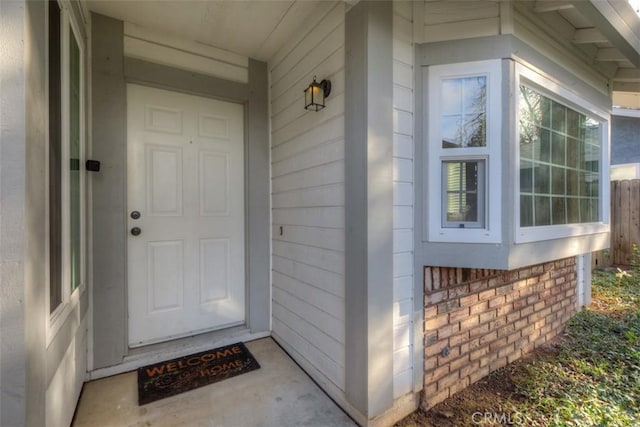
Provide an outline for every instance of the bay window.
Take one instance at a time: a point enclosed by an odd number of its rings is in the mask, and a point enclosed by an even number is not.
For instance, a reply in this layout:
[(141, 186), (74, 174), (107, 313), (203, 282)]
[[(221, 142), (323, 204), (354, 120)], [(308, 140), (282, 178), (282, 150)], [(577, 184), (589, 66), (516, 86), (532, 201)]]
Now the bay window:
[(524, 66), (517, 64), (516, 69), (516, 103), (517, 119), (516, 140), (518, 144), (519, 182), (517, 189), (517, 221), (516, 242), (522, 242), (563, 237), (594, 232), (603, 229), (602, 225), (606, 220), (602, 194), (607, 191), (602, 174), (604, 162), (608, 162), (605, 142), (608, 134), (606, 114), (572, 92)]
[[(609, 236), (608, 205), (609, 201), (608, 152), (608, 95), (529, 51), (511, 37), (498, 58), (445, 64), (446, 59), (473, 56), (459, 44), (455, 56), (439, 43), (425, 44), (419, 48), (422, 76), (420, 89), (423, 95), (417, 131), (423, 142), (417, 150), (422, 159), (421, 168), (422, 181), (417, 186), (423, 197), (415, 218), (419, 222), (421, 241), (420, 252), (425, 265), (498, 269), (510, 269), (607, 248)], [(531, 61), (512, 53), (513, 45)], [(487, 38), (486, 52), (496, 53)]]
[(501, 117), (500, 76), (500, 60), (491, 60), (429, 67), (428, 74), (429, 141), (427, 155), (429, 167), (427, 204), (429, 240), (444, 242), (487, 241), (496, 242), (500, 240), (500, 208), (494, 202), (500, 198), (499, 180)]

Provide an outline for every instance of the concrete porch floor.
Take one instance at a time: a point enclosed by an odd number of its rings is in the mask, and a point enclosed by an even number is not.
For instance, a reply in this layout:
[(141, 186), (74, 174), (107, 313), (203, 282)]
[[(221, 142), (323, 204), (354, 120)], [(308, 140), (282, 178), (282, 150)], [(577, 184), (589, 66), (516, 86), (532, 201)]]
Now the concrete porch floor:
[(356, 425), (289, 357), (270, 337), (245, 344), (261, 365), (260, 369), (219, 382), (142, 406), (137, 405), (136, 371), (85, 383), (72, 426), (219, 426), (224, 427), (279, 426), (352, 426)]

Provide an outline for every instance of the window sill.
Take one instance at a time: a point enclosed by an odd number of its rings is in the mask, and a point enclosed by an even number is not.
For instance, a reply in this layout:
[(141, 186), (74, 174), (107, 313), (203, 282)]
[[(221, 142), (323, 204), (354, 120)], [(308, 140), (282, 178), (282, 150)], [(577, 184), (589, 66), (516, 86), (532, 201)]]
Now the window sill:
[(48, 347), (54, 340), (58, 333), (69, 317), (79, 304), (81, 296), (86, 292), (86, 285), (83, 284), (72, 293), (68, 300), (62, 303), (50, 314), (47, 325), (46, 336), (46, 346)]
[(515, 232), (515, 236), (514, 240), (516, 244), (537, 242), (542, 241), (571, 238), (579, 236), (583, 236), (609, 232), (610, 228), (609, 224), (599, 223), (590, 223), (586, 224), (577, 224), (565, 225), (545, 226), (518, 228)]

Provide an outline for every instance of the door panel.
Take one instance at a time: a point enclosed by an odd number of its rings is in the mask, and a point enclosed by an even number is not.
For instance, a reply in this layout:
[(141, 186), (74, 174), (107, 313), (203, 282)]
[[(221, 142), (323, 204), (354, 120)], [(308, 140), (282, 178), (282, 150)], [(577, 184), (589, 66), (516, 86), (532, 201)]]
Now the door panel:
[(146, 188), (147, 192), (146, 199), (148, 204), (147, 208), (149, 216), (182, 216), (182, 205), (183, 201), (182, 194), (183, 187), (182, 178), (183, 174), (182, 167), (182, 150), (177, 148), (148, 145), (145, 147), (146, 155), (145, 159), (147, 174)]
[[(128, 222), (129, 228), (128, 251), (129, 345), (133, 347), (244, 323), (245, 317), (244, 174), (243, 107), (236, 104), (135, 85), (127, 85), (128, 113)], [(135, 219), (129, 214), (139, 210), (141, 218)], [(138, 236), (130, 232), (135, 226), (141, 230)]]

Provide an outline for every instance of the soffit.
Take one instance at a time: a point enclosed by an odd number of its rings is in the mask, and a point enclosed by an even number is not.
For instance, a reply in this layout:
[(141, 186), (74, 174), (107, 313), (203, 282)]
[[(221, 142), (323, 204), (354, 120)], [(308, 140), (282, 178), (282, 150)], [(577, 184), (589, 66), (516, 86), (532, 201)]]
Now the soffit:
[(611, 78), (614, 91), (640, 92), (640, 18), (629, 3), (625, 0), (601, 0), (597, 2), (582, 0), (571, 1), (551, 0), (537, 0), (531, 3), (533, 9), (543, 21), (558, 22), (560, 17), (571, 35), (569, 40), (592, 64)]
[(142, 0), (116, 0), (112, 1), (96, 0), (87, 0), (86, 3), (90, 11), (111, 17), (172, 36), (198, 42), (262, 61), (268, 61), (286, 41), (304, 27), (313, 24), (333, 2), (296, 0), (242, 1)]

